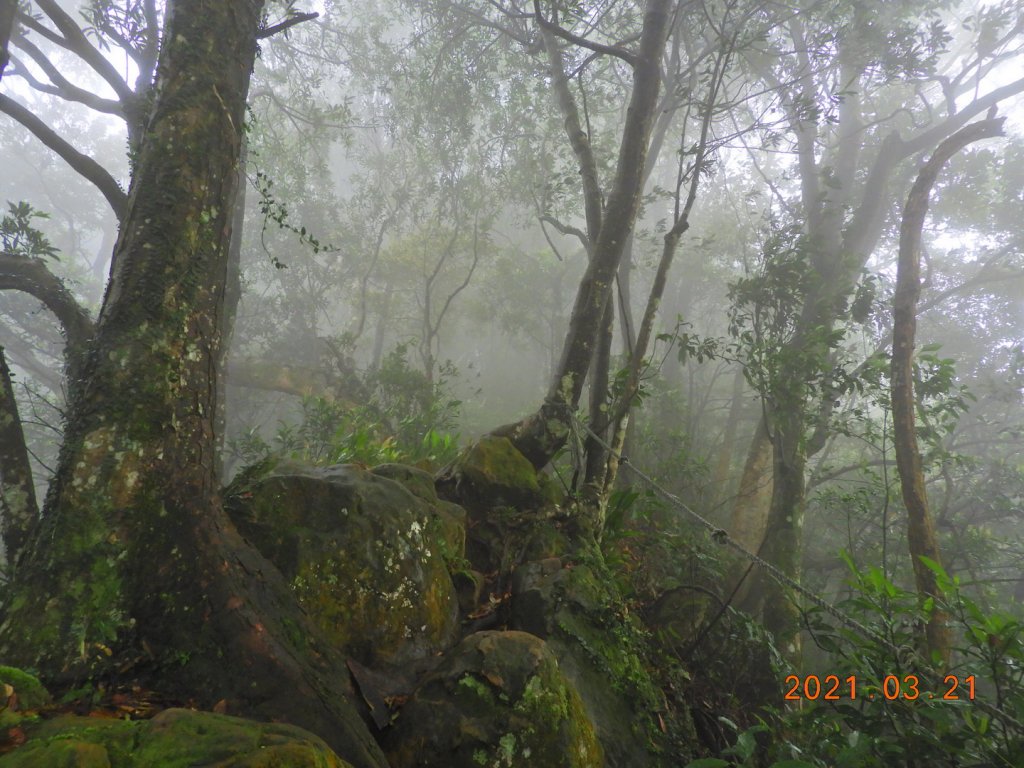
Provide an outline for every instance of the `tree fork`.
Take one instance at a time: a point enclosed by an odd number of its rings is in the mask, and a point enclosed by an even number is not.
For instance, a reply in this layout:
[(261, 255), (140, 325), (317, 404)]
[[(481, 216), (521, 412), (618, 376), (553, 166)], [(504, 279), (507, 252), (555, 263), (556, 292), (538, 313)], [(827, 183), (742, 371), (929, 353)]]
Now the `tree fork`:
[(497, 430), (510, 438), (520, 452), (538, 468), (542, 468), (565, 443), (570, 416), (578, 404), (599, 337), (616, 272), (638, 212), (648, 149), (660, 87), (660, 63), (670, 25), (670, 0), (648, 0), (638, 52), (635, 58), (633, 87), (621, 141), (615, 177), (601, 222), (600, 233), (578, 290), (560, 362), (553, 377), (545, 403), (537, 412), (520, 422)]

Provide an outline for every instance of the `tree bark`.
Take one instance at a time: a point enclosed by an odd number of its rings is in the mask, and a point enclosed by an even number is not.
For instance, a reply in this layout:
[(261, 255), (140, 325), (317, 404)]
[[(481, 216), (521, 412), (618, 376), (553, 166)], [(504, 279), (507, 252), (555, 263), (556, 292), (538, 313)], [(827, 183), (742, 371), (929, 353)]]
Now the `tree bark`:
[(138, 155), (111, 279), (70, 410), (65, 440), (43, 515), (20, 562), (0, 624), (0, 655), (9, 663), (34, 668), (53, 684), (138, 679), (169, 694), (197, 698), (206, 705), (226, 698), (232, 711), (293, 722), (320, 735), (344, 758), (356, 766), (385, 766), (384, 757), (346, 697), (349, 678), (343, 661), (323, 645), (277, 570), (243, 541), (223, 511), (216, 473), (215, 413), (222, 355), (223, 303), (246, 98), (263, 7), (263, 0), (177, 0), (168, 5), (155, 100)]
[(3, 347), (0, 347), (0, 529), (3, 539), (5, 557), (9, 575), (14, 569), (32, 528), (38, 518), (38, 508), (26, 442), (14, 394), (11, 374), (8, 367)]
[(941, 170), (952, 156), (972, 142), (1003, 135), (1003, 118), (985, 120), (966, 126), (941, 143), (920, 171), (907, 199), (901, 224), (898, 267), (893, 307), (893, 347), (891, 365), (891, 399), (893, 412), (894, 444), (903, 500), (908, 516), (908, 541), (918, 594), (922, 602), (929, 598), (935, 601), (925, 629), (926, 646), (930, 654), (944, 665), (948, 665), (951, 651), (951, 637), (948, 612), (941, 608), (942, 595), (935, 572), (925, 564), (922, 557), (941, 565), (942, 561), (925, 488), (922, 460), (915, 433), (915, 402), (912, 371), (916, 329), (917, 306), (921, 290), (920, 277), (921, 238), (931, 191)]
[(11, 36), (13, 31), (14, 20), (17, 12), (18, 0), (0, 0), (0, 80), (2, 80), (5, 69), (10, 59), (9, 45)]

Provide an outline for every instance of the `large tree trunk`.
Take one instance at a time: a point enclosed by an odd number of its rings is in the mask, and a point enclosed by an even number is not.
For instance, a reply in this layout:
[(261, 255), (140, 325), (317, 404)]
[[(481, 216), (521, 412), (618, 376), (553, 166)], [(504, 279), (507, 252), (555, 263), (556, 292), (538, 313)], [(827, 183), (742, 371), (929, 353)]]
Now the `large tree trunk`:
[(893, 415), (895, 452), (903, 499), (908, 515), (908, 541), (918, 594), (922, 602), (930, 597), (936, 601), (924, 633), (927, 649), (933, 657), (948, 665), (951, 651), (951, 636), (948, 624), (948, 613), (940, 607), (941, 594), (936, 574), (921, 558), (926, 558), (940, 565), (942, 561), (926, 494), (922, 461), (915, 433), (915, 403), (912, 371), (916, 329), (917, 304), (920, 294), (920, 266), (921, 234), (932, 188), (940, 171), (953, 155), (972, 142), (1001, 135), (1004, 119), (988, 119), (965, 127), (942, 142), (920, 172), (910, 192), (903, 212), (897, 276), (893, 307), (894, 320), (891, 371), (891, 396)]
[(126, 215), (115, 251), (114, 270), (70, 410), (64, 445), (42, 518), (12, 583), (0, 631), (0, 655), (6, 662), (36, 668), (52, 683), (92, 679), (142, 678), (147, 684), (210, 704), (224, 698), (232, 710), (292, 721), (317, 733), (355, 766), (384, 766), (384, 758), (344, 694), (349, 679), (343, 662), (322, 647), (277, 570), (242, 541), (222, 510), (216, 472), (215, 418), (222, 351), (223, 305), (245, 104), (263, 0), (179, 0), (169, 3), (154, 106), (136, 162)]

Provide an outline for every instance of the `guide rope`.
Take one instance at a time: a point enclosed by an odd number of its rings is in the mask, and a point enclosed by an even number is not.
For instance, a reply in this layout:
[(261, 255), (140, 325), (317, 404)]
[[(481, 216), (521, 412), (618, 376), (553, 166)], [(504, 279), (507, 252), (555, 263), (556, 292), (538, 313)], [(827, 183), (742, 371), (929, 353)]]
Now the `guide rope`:
[[(620, 465), (625, 465), (649, 486), (667, 501), (706, 529), (716, 543), (727, 547), (758, 566), (779, 583), (807, 599), (844, 625), (879, 644), (899, 658), (912, 649), (898, 646), (826, 601), (758, 555), (749, 551), (722, 529), (698, 513), (640, 469), (622, 453), (616, 450), (580, 420), (573, 411), (571, 430), (586, 433), (609, 453), (616, 458)], [(1024, 723), (995, 706), (975, 697), (969, 701), (990, 716), (998, 718), (1020, 730), (1024, 730)]]

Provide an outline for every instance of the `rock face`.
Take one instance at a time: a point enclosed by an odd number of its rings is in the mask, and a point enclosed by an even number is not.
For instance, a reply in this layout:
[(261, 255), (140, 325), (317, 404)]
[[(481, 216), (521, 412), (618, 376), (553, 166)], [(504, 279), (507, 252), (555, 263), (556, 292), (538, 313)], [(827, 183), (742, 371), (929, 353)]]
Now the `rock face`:
[(512, 584), (510, 626), (542, 637), (556, 656), (563, 671), (579, 693), (605, 751), (606, 763), (610, 768), (634, 768), (661, 764), (659, 757), (651, 748), (660, 735), (653, 732), (653, 714), (662, 707), (655, 683), (639, 657), (642, 639), (635, 626), (617, 612), (607, 581), (594, 566), (561, 558), (548, 558), (524, 564), (517, 569)]
[(373, 667), (403, 665), (435, 655), (457, 642), (459, 604), (445, 560), (462, 558), (464, 543), (464, 513), (457, 506), (437, 500), (428, 474), (409, 467), (385, 466), (375, 473), (352, 465), (318, 468), (284, 462), (257, 478), (244, 478), (229, 489), (228, 508), (241, 533), (284, 573), (302, 604), (331, 642), (362, 664)]
[(597, 544), (577, 509), (567, 505), (547, 475), (537, 472), (506, 438), (490, 435), (469, 447), (439, 480), (438, 488), (466, 507), (469, 517), (467, 556), (475, 569), (498, 574), (490, 590), (498, 596), (497, 623), (544, 639), (547, 650), (557, 658), (559, 669), (579, 696), (586, 716), (603, 748), (603, 762), (611, 768), (637, 768), (678, 763), (679, 754), (666, 758), (659, 719), (664, 700), (642, 657), (647, 649), (644, 630), (625, 611)]
[(217, 714), (180, 709), (167, 709), (148, 721), (132, 721), (66, 716), (44, 722), (29, 730), (29, 740), (15, 751), (0, 758), (0, 768), (164, 768), (189, 768), (193, 766), (220, 766), (234, 768), (350, 768), (350, 764), (340, 759), (317, 737), (296, 727), (279, 724), (265, 724)]
[(555, 658), (542, 640), (526, 632), (490, 632), (474, 633), (447, 654), (440, 666), (427, 676), (401, 713), (395, 727), (386, 738), (385, 748), (392, 767), (409, 768), (416, 766), (444, 766), (448, 768), (503, 768), (515, 766), (543, 766), (547, 768), (581, 768), (604, 765), (602, 749), (576, 691), (562, 673)]

